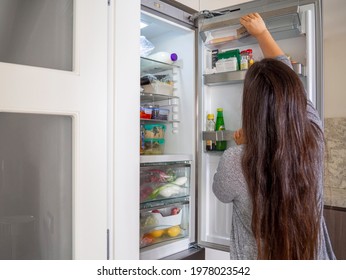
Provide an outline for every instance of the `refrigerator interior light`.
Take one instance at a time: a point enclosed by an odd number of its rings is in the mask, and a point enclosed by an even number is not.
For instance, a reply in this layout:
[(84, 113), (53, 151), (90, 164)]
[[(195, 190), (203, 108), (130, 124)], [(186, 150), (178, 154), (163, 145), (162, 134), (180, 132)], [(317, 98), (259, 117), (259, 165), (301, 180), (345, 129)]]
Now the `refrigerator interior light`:
[(140, 29), (142, 29), (148, 26), (148, 24), (142, 21), (140, 21)]

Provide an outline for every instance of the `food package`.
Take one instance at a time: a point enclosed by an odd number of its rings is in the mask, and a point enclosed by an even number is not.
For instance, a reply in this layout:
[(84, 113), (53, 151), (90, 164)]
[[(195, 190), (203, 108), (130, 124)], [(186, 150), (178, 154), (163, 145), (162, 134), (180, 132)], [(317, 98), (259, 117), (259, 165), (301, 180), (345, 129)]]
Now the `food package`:
[(143, 89), (145, 93), (150, 93), (166, 95), (173, 95), (174, 84), (172, 78), (168, 75), (151, 75), (149, 74), (142, 77), (141, 78), (141, 86)]
[(140, 36), (140, 55), (144, 57), (145, 57), (151, 54), (155, 47), (145, 36)]

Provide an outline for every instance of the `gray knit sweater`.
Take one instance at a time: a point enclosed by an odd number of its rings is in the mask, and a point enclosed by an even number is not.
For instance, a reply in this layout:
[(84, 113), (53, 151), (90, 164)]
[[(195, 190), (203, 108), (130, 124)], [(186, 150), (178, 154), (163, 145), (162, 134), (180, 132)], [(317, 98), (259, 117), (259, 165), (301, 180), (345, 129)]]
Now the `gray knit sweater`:
[[(221, 202), (228, 203), (233, 202), (233, 207), (232, 226), (230, 240), (230, 259), (247, 259), (245, 260), (257, 259), (257, 246), (251, 229), (252, 209), (252, 204), (245, 179), (243, 175), (241, 164), (241, 160), (244, 146), (240, 146), (232, 147), (226, 150), (221, 158), (215, 175), (214, 176), (213, 191), (216, 196)], [(321, 218), (318, 254), (317, 259), (335, 259), (335, 257), (330, 242), (324, 219), (323, 214)], [(318, 170), (316, 170), (316, 174), (319, 174), (319, 187), (318, 191), (319, 203), (322, 213), (323, 205), (323, 164), (319, 164)], [(321, 127), (321, 122), (317, 112), (308, 101), (307, 113), (310, 120)], [(291, 66), (289, 61), (284, 55), (276, 58)], [(323, 162), (323, 153), (324, 149), (323, 138), (320, 142), (321, 148), (321, 162)]]

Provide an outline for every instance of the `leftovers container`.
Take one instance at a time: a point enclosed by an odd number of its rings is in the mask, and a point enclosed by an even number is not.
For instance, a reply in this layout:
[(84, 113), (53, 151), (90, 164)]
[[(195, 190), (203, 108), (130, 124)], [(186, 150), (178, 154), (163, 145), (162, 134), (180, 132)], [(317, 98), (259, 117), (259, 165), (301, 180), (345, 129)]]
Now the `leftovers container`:
[(140, 118), (143, 119), (151, 119), (152, 117), (152, 108), (140, 107)]
[(144, 106), (140, 107), (140, 118), (143, 119), (152, 119), (168, 121), (169, 115), (170, 110), (168, 109), (163, 108), (159, 108), (159, 106), (152, 106), (146, 105), (148, 106)]
[(143, 143), (144, 141), (143, 154), (146, 155), (160, 155), (164, 153), (164, 148), (165, 140), (160, 138), (144, 138)]
[(155, 116), (155, 119), (162, 120), (168, 120), (169, 111), (171, 110), (167, 109), (160, 108), (158, 111), (158, 114), (156, 118)]
[(146, 139), (150, 138), (155, 139), (155, 138), (164, 139), (166, 127), (164, 124), (145, 124), (143, 125), (144, 129), (144, 139)]

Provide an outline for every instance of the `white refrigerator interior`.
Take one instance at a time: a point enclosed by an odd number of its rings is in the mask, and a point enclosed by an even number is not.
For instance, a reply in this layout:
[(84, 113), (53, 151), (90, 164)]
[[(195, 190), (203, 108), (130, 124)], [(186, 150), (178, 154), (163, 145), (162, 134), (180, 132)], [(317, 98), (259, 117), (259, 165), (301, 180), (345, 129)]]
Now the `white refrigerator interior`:
[[(174, 64), (169, 65), (148, 59), (143, 55), (141, 59), (141, 77), (156, 77), (167, 76), (171, 80), (172, 90), (168, 95), (162, 92), (162, 88), (155, 88), (155, 84), (151, 83), (153, 87), (148, 89), (144, 84), (141, 91), (141, 110), (157, 105), (161, 110), (169, 112), (166, 120), (141, 118), (141, 125), (145, 130), (144, 149), (144, 155), (141, 155), (141, 195), (147, 186), (158, 189), (152, 181), (156, 170), (168, 173), (173, 170), (175, 179), (187, 178), (187, 182), (183, 184), (184, 191), (171, 197), (176, 197), (167, 201), (161, 196), (141, 201), (140, 225), (141, 229), (140, 240), (141, 252), (140, 259), (155, 259), (162, 258), (187, 249), (195, 237), (195, 199), (195, 151), (196, 147), (195, 138), (195, 123), (196, 119), (195, 94), (195, 30), (143, 11), (141, 15), (141, 22), (148, 25), (141, 29), (141, 33), (154, 47), (151, 53), (165, 52), (177, 54), (178, 58)], [(154, 137), (151, 130), (153, 126), (164, 129), (163, 155), (151, 155), (152, 151), (147, 149), (147, 137)], [(158, 220), (152, 226), (150, 222), (154, 217), (176, 208), (180, 211), (178, 215), (167, 217), (165, 221)], [(172, 233), (170, 228), (177, 228), (173, 226), (179, 226), (179, 234)], [(159, 210), (161, 214), (152, 213)], [(152, 174), (151, 177), (145, 174)]]

